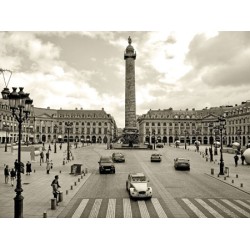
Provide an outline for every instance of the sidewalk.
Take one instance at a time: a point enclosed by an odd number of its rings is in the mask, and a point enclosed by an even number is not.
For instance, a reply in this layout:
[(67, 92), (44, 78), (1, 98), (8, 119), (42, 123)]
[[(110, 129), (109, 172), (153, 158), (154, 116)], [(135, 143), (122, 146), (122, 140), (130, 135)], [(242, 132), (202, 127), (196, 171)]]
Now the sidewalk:
[[(195, 152), (199, 154), (202, 160), (207, 168), (205, 168), (205, 174), (206, 174), (212, 178), (214, 178), (225, 183), (245, 192), (249, 194), (250, 194), (250, 165), (245, 163), (244, 164), (244, 165), (241, 164), (241, 160), (239, 159), (237, 168), (236, 166), (235, 168), (234, 158), (234, 154), (227, 153), (223, 153), (224, 167), (224, 171), (227, 167), (229, 171), (229, 173), (225, 172), (225, 174), (223, 175), (219, 175), (220, 169), (220, 152), (218, 149), (218, 155), (213, 155), (214, 161), (210, 163), (210, 159), (208, 154), (208, 160), (206, 160), (205, 152), (205, 148), (207, 147), (208, 149), (208, 146), (203, 146), (204, 145), (200, 146), (199, 152)], [(192, 146), (187, 146), (187, 150), (194, 151), (195, 151), (195, 146), (191, 145)], [(185, 150), (183, 145), (179, 147), (184, 150)], [(213, 169), (214, 173), (213, 175), (211, 169)]]
[[(75, 159), (63, 165), (63, 159), (65, 156), (67, 144), (63, 144), (62, 150), (59, 149), (59, 145), (57, 145), (57, 153), (54, 153), (54, 146), (51, 145), (50, 158), (53, 162), (53, 169), (50, 170), (50, 174), (46, 174), (46, 163), (42, 163), (40, 167), (40, 156), (36, 156), (36, 161), (32, 163), (32, 171), (31, 175), (21, 174), (23, 192), (22, 193), (24, 198), (23, 203), (23, 218), (43, 218), (45, 215), (49, 218), (56, 218), (67, 205), (80, 188), (87, 180), (91, 174), (89, 173), (73, 176), (75, 175), (70, 174), (72, 164), (77, 163), (83, 164), (82, 169), (81, 170), (86, 172), (84, 164)], [(16, 158), (17, 160), (17, 149), (12, 154), (9, 147), (8, 152), (4, 152), (4, 148), (0, 148), (0, 158), (1, 160), (0, 165), (0, 170), (2, 174), (0, 185), (0, 218), (14, 218), (14, 202), (13, 198), (17, 195), (14, 190), (16, 185), (15, 183), (13, 188), (9, 181), (8, 185), (4, 183), (3, 164), (8, 164), (11, 169), (13, 165)], [(63, 201), (59, 203), (55, 210), (51, 210), (51, 198), (53, 198), (51, 183), (55, 176), (55, 175), (59, 175), (59, 183), (61, 187), (61, 191), (63, 192)], [(30, 153), (22, 151), (21, 156), (21, 160), (25, 165), (28, 160), (30, 161)], [(75, 148), (71, 151), (75, 157)], [(44, 146), (48, 149), (48, 143)]]

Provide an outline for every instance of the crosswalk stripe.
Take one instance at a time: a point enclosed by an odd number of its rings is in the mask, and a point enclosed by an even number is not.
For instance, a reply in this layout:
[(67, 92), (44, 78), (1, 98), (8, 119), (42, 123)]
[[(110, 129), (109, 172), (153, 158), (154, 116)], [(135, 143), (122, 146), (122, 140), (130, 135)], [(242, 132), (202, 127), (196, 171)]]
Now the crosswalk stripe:
[(145, 201), (141, 200), (137, 202), (139, 203), (138, 204), (142, 219), (143, 218), (150, 218), (150, 215), (149, 214), (146, 206)]
[(128, 198), (124, 198), (123, 200), (124, 214), (124, 218), (132, 218), (132, 212), (131, 208), (130, 199)]
[(106, 218), (115, 218), (115, 213), (116, 199), (109, 199), (107, 213)]
[(250, 209), (250, 205), (240, 200), (235, 200), (235, 201), (243, 206), (248, 209)]
[(187, 199), (183, 198), (185, 199), (182, 199), (189, 208), (200, 218), (206, 218), (206, 217), (194, 204)]
[(235, 209), (236, 210), (242, 214), (247, 217), (250, 217), (250, 214), (239, 207), (233, 203), (228, 200), (224, 199), (221, 200), (224, 202)]
[(154, 207), (159, 218), (167, 218), (167, 216), (162, 207), (160, 203), (157, 198), (151, 198), (151, 201)]
[(223, 216), (216, 211), (210, 206), (205, 202), (203, 200), (196, 198), (198, 199), (195, 199), (198, 203), (211, 213), (215, 218), (223, 218)]
[(89, 218), (97, 218), (99, 210), (101, 205), (102, 199), (96, 199), (94, 203), (90, 213)]
[(225, 213), (231, 217), (234, 218), (238, 218), (239, 216), (235, 214), (235, 213), (231, 211), (227, 208), (217, 201), (213, 199), (208, 199), (210, 202), (220, 209)]
[(83, 199), (77, 208), (72, 216), (72, 218), (80, 218), (81, 215), (87, 204), (89, 200), (90, 199)]

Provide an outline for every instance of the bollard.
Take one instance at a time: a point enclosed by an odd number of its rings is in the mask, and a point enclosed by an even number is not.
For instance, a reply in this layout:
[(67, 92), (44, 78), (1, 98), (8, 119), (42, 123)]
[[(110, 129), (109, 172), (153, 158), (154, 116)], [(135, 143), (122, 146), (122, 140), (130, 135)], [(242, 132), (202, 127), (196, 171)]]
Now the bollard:
[(234, 180), (232, 180), (232, 183), (234, 183)]
[(217, 176), (218, 177), (220, 177), (219, 173)]
[(46, 210), (43, 214), (43, 218), (47, 218), (47, 213)]
[(59, 200), (57, 201), (62, 202), (63, 200), (63, 192), (60, 191), (59, 194)]
[(74, 182), (75, 186), (77, 185), (77, 182)]
[(80, 178), (78, 178), (78, 182), (80, 182)]
[(206, 161), (207, 163), (208, 159), (206, 156)]
[(65, 160), (63, 160), (63, 165), (65, 165)]
[(226, 177), (224, 177), (224, 180), (226, 180)]
[(34, 170), (34, 174), (36, 172), (35, 168)]
[(86, 167), (85, 169), (86, 175), (88, 173), (88, 169)]
[(81, 179), (83, 179), (83, 175), (81, 175)]
[(243, 187), (243, 183), (242, 184), (241, 182), (240, 187)]
[(236, 174), (236, 178), (238, 178), (238, 174)]
[(51, 210), (55, 210), (56, 208), (56, 200), (57, 199), (53, 198), (51, 200)]
[(66, 195), (68, 195), (68, 190), (66, 190)]
[(73, 185), (71, 185), (71, 190), (73, 190)]
[(211, 168), (211, 175), (214, 175), (214, 170), (215, 169)]
[(59, 173), (61, 174), (62, 171), (60, 169)]
[(85, 172), (83, 172), (83, 173), (85, 177)]

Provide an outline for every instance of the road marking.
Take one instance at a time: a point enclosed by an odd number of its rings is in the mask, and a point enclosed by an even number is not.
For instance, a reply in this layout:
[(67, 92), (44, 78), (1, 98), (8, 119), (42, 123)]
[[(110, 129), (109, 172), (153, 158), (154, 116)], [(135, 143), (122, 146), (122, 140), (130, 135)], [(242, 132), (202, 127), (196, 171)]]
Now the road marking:
[(183, 198), (185, 199), (182, 199), (189, 208), (200, 218), (206, 218), (206, 217), (194, 204), (187, 199)]
[(167, 216), (162, 207), (160, 203), (157, 198), (151, 198), (151, 201), (154, 207), (159, 218), (167, 218)]
[(235, 200), (235, 201), (243, 206), (248, 209), (250, 209), (250, 205), (240, 200)]
[(101, 205), (102, 199), (96, 199), (94, 203), (90, 213), (89, 218), (97, 218), (99, 210)]
[(215, 218), (223, 218), (223, 216), (216, 211), (204, 201), (201, 199), (197, 199), (199, 198), (195, 199), (198, 203), (211, 213)]
[(106, 218), (115, 218), (115, 213), (116, 199), (109, 199), (108, 205)]
[(227, 208), (217, 201), (213, 199), (208, 199), (210, 202), (220, 209), (225, 213), (231, 217), (234, 218), (238, 218), (239, 216), (235, 214), (235, 213), (231, 211)]
[(222, 199), (223, 203), (224, 202), (235, 209), (236, 210), (242, 214), (247, 217), (250, 217), (250, 214), (239, 207), (233, 203), (225, 199)]
[(81, 215), (87, 204), (89, 200), (90, 199), (83, 199), (77, 208), (72, 216), (72, 218), (80, 218)]
[(132, 218), (132, 212), (131, 208), (130, 199), (128, 198), (124, 198), (123, 201), (124, 214), (124, 218)]
[(146, 201), (141, 200), (137, 202), (139, 203), (138, 204), (141, 215), (141, 218), (150, 218), (150, 216), (147, 209), (145, 202)]

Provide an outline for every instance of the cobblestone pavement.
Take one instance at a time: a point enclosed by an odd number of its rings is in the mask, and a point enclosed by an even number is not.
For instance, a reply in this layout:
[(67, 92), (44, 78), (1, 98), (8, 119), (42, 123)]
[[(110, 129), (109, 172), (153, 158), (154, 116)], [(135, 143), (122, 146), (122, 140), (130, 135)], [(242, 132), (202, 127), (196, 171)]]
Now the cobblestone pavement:
[[(77, 163), (83, 164), (82, 169), (86, 171), (83, 163), (76, 158), (63, 164), (63, 158), (66, 158), (66, 154), (67, 144), (65, 143), (60, 151), (58, 144), (57, 147), (57, 152), (54, 154), (54, 146), (51, 144), (50, 158), (53, 162), (53, 167), (48, 175), (46, 171), (46, 163), (42, 163), (40, 167), (40, 156), (36, 156), (34, 161), (32, 162), (32, 173), (29, 175), (21, 174), (23, 192), (22, 193), (24, 198), (23, 203), (23, 218), (42, 218), (45, 216), (52, 218), (56, 217), (65, 207), (72, 198), (86, 181), (90, 175), (90, 173), (79, 175), (70, 174), (72, 164)], [(13, 165), (16, 158), (17, 160), (17, 150), (14, 150), (12, 154), (9, 147), (7, 152), (4, 152), (4, 148), (0, 147), (0, 169), (1, 173), (0, 190), (0, 218), (14, 218), (14, 198), (16, 194), (14, 190), (16, 185), (16, 182), (12, 188), (9, 180), (9, 184), (5, 184), (4, 177), (4, 164), (8, 164), (11, 169)], [(59, 183), (60, 183), (63, 200), (55, 210), (52, 210), (51, 201), (53, 197), (51, 183), (55, 175), (59, 175)], [(21, 156), (21, 160), (25, 165), (28, 160), (30, 161), (30, 153), (28, 152), (22, 151)], [(75, 152), (80, 149), (72, 149), (73, 156), (76, 155)], [(44, 145), (47, 152), (48, 148), (48, 144)]]
[[(71, 149), (75, 159), (63, 164), (63, 158), (66, 158), (66, 152), (67, 144), (63, 144), (62, 150), (59, 149), (59, 145), (57, 145), (57, 153), (54, 153), (54, 146), (51, 144), (50, 158), (53, 162), (53, 169), (51, 169), (50, 174), (46, 174), (46, 164), (42, 163), (40, 167), (40, 156), (36, 156), (35, 162), (32, 162), (32, 171), (31, 175), (21, 174), (24, 200), (24, 209), (23, 214), (24, 218), (41, 218), (46, 215), (49, 218), (54, 218), (58, 216), (81, 187), (87, 180), (91, 173), (84, 174), (75, 176), (71, 174), (71, 165), (75, 163), (83, 164), (82, 170), (85, 170), (84, 163), (77, 159), (77, 150), (81, 149)], [(238, 167), (234, 166), (233, 154), (223, 153), (224, 162), (229, 171), (228, 173), (222, 176), (218, 175), (219, 169), (220, 155), (214, 156), (214, 160), (212, 163), (205, 155), (205, 150), (206, 146), (201, 146), (199, 152), (197, 152), (204, 161), (204, 173), (213, 178), (217, 179), (245, 192), (250, 194), (250, 165), (242, 165), (240, 160)], [(4, 152), (4, 148), (0, 147), (0, 169), (2, 176), (0, 183), (0, 218), (14, 218), (14, 203), (13, 199), (15, 196), (14, 187), (11, 187), (10, 180), (8, 184), (4, 183), (3, 165), (8, 164), (10, 168), (12, 167), (14, 162), (17, 157), (17, 149), (12, 153), (10, 152), (10, 148), (8, 148), (8, 152)], [(55, 175), (59, 175), (59, 181), (63, 195), (63, 201), (53, 211), (51, 208), (52, 189), (50, 185)], [(28, 152), (22, 151), (22, 162), (26, 163), (30, 158), (30, 153)], [(195, 146), (188, 146), (186, 150), (195, 151)], [(177, 150), (185, 150), (183, 145)], [(48, 149), (48, 144), (45, 144), (46, 150)]]

